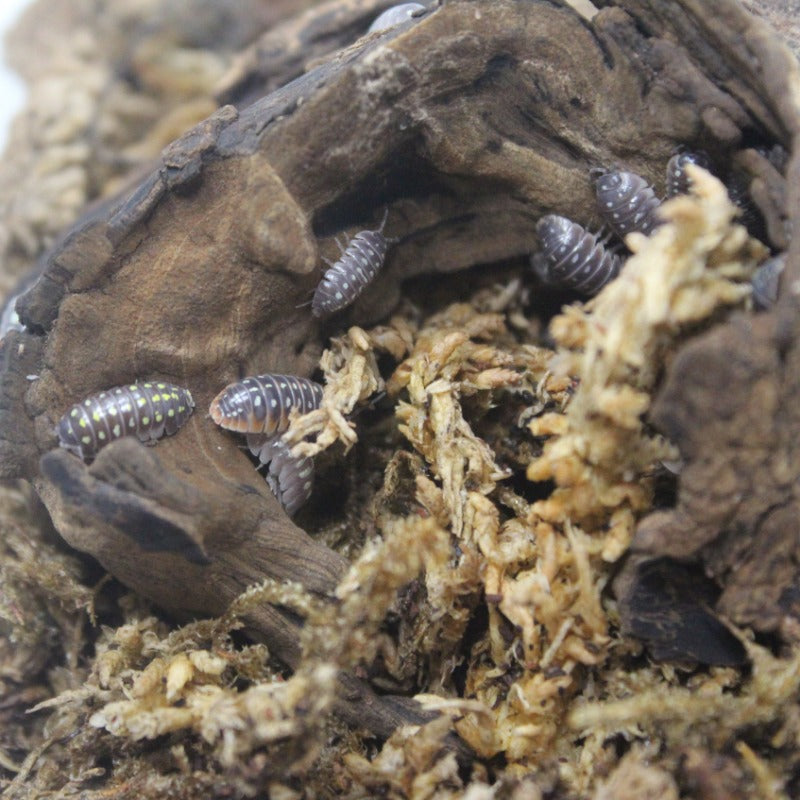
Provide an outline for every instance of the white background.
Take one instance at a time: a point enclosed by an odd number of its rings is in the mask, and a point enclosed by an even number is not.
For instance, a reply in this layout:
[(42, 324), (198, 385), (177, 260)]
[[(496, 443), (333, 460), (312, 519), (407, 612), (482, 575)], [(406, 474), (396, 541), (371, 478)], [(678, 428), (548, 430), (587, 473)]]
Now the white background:
[[(5, 147), (10, 119), (22, 108), (24, 94), (24, 86), (18, 76), (7, 68), (5, 64), (5, 49), (2, 40), (0, 40), (0, 58), (2, 62), (0, 69), (0, 153)], [(4, 39), (6, 31), (17, 18), (23, 9), (32, 0), (0, 0), (0, 36)]]

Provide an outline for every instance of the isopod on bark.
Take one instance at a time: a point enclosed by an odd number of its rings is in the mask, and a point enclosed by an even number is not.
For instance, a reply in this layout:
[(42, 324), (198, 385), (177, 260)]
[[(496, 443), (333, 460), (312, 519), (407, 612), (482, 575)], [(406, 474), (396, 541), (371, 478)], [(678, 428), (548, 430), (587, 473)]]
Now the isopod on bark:
[(390, 240), (382, 234), (388, 214), (388, 208), (379, 229), (361, 231), (354, 236), (343, 250), (340, 259), (334, 263), (329, 261), (330, 267), (325, 273), (315, 291), (311, 305), (312, 315), (319, 317), (333, 313), (353, 303), (356, 299), (374, 279), (383, 265)]
[(135, 436), (142, 442), (154, 441), (165, 435), (173, 435), (186, 421), (194, 409), (194, 401), (189, 390), (164, 382), (150, 381), (117, 387), (96, 394), (73, 406), (63, 415), (58, 424), (57, 431), (60, 446), (77, 455), (85, 461), (91, 460), (102, 447), (117, 439), (127, 436)]
[(419, 3), (404, 3), (392, 7), (383, 12), (373, 21), (368, 30), (368, 33), (372, 33), (387, 30), (408, 20), (426, 11), (426, 7)]
[(297, 511), (310, 497), (313, 489), (314, 475), (314, 458), (302, 456), (298, 457), (292, 455), (290, 446), (279, 436), (269, 441), (264, 454), (269, 464), (266, 480), (273, 493), (290, 516), (294, 515)]
[(672, 156), (667, 163), (666, 174), (666, 189), (667, 197), (671, 198), (679, 194), (687, 194), (691, 187), (691, 180), (685, 170), (686, 164), (693, 164), (707, 170), (710, 170), (710, 161), (707, 155), (702, 152), (682, 151)]

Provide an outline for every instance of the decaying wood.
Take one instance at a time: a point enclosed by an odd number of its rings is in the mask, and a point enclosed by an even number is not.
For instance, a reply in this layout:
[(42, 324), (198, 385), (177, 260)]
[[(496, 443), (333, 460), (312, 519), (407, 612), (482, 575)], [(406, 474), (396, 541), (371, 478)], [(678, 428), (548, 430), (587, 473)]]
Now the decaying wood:
[[(760, 177), (753, 181), (753, 194), (773, 199), (761, 206), (777, 247), (790, 247), (791, 271), (783, 277), (783, 296), (775, 314), (739, 317), (686, 345), (673, 362), (651, 415), (653, 422), (677, 444), (687, 464), (681, 474), (678, 504), (674, 510), (655, 513), (640, 523), (627, 565), (615, 582), (625, 630), (641, 635), (661, 656), (733, 663), (742, 658), (741, 646), (711, 617), (711, 609), (737, 624), (797, 641), (800, 536), (797, 525), (796, 477), (798, 473), (795, 440), (798, 423), (794, 400), (798, 377), (798, 299), (793, 287), (799, 273), (796, 244), (786, 234), (797, 206), (798, 159), (794, 157), (783, 179), (763, 163)], [(786, 56), (778, 46), (754, 59), (769, 32), (755, 27), (742, 36), (734, 65), (709, 65), (761, 119), (765, 117), (792, 154), (798, 153), (798, 114), (784, 66)], [(686, 14), (664, 13), (657, 3), (639, 5), (642, 22), (673, 30), (676, 39), (687, 35), (691, 20), (703, 18), (700, 4), (685, 4)], [(748, 150), (739, 159), (750, 168), (761, 156)], [(693, 572), (699, 565), (708, 578), (706, 586)], [(665, 589), (654, 603), (653, 582)], [(730, 67), (748, 62), (758, 65), (754, 70)], [(722, 14), (733, 21), (728, 8)]]
[[(723, 588), (721, 595), (706, 603), (737, 624), (796, 640), (800, 605), (800, 545), (796, 483), (799, 464), (795, 432), (798, 425), (796, 398), (800, 368), (796, 339), (781, 342), (778, 315), (758, 315), (738, 318), (687, 345), (676, 358), (653, 412), (654, 421), (678, 444), (687, 463), (681, 475), (679, 502), (676, 509), (653, 514), (641, 523), (633, 544), (634, 557), (617, 582), (628, 626), (633, 631), (653, 608), (652, 595), (644, 590), (655, 572), (668, 588), (682, 585), (688, 562), (703, 565), (706, 574)], [(661, 630), (649, 631), (644, 637), (660, 647), (687, 637), (696, 620), (686, 614), (672, 619), (665, 613)], [(671, 606), (686, 603), (685, 591)], [(698, 656), (687, 647), (682, 654)], [(784, 298), (794, 307), (795, 298)], [(723, 634), (710, 644), (726, 639)]]
[[(160, 165), (132, 191), (79, 223), (47, 256), (42, 279), (17, 305), (30, 332), (6, 340), (0, 423), (0, 473), (33, 481), (63, 537), (132, 588), (175, 612), (218, 614), (248, 585), (265, 576), (299, 581), (318, 595), (330, 595), (345, 566), (343, 559), (291, 523), (235, 441), (214, 426), (204, 411), (220, 387), (244, 374), (272, 371), (307, 375), (315, 368), (326, 332), (303, 304), (322, 273), (321, 256), (336, 256), (333, 234), (372, 226), (388, 207), (387, 233), (399, 239), (380, 278), (337, 323), (373, 321), (393, 309), (403, 279), (526, 255), (535, 245), (535, 222), (544, 213), (562, 213), (588, 224), (594, 216), (589, 167), (624, 163), (661, 187), (664, 164), (679, 144), (701, 145), (723, 162), (748, 138), (781, 143), (792, 153), (800, 123), (785, 86), (785, 56), (734, 2), (718, 3), (708, 24), (700, 2), (630, 3), (602, 9), (590, 24), (568, 7), (548, 2), (453, 0), (401, 29), (359, 39), (306, 71), (296, 67), (327, 52), (312, 45), (317, 16), (285, 24), (295, 32), (273, 66), (254, 57), (232, 78), (224, 96), (247, 106), (228, 105), (164, 150)], [(760, 526), (777, 531), (798, 466), (791, 458), (795, 429), (788, 413), (762, 419), (771, 445), (757, 444), (752, 419), (761, 393), (788, 398), (793, 384), (794, 300), (786, 298), (778, 313), (712, 333), (676, 360), (655, 419), (676, 439), (688, 461), (678, 511), (642, 525), (639, 549), (665, 556), (661, 530), (673, 541), (677, 518), (691, 542), (679, 555), (698, 556), (725, 588), (720, 608), (747, 623), (769, 612), (769, 628), (780, 627), (779, 613), (797, 613), (796, 596), (744, 607), (735, 586), (762, 581), (758, 548), (736, 537), (723, 555), (704, 551), (732, 521), (729, 503), (756, 469), (763, 471), (741, 529), (750, 539)], [(112, 443), (88, 467), (55, 447), (54, 424), (67, 407), (90, 393), (131, 380), (159, 377), (192, 388), (198, 411), (180, 433), (149, 450), (128, 439)], [(247, 623), (267, 639), (272, 653), (290, 665), (298, 658), (297, 622), (286, 612), (267, 606)], [(366, 13), (389, 3), (332, 2), (324, 40), (343, 44)], [(390, 730), (396, 718), (383, 708), (368, 723), (377, 731)], [(696, 509), (694, 492), (720, 498), (718, 511)], [(715, 374), (728, 392), (722, 411), (706, 377)], [(768, 193), (775, 207), (764, 212), (779, 221), (796, 199), (789, 187), (785, 209)], [(747, 575), (728, 581), (744, 550), (752, 555)], [(766, 162), (749, 160), (753, 174), (777, 183)], [(258, 85), (267, 90), (302, 71), (292, 82), (254, 100)], [(796, 252), (791, 252), (788, 280), (797, 274)], [(687, 370), (701, 379), (695, 386), (679, 377)], [(784, 545), (796, 554), (796, 530)], [(768, 482), (778, 469), (780, 487)]]
[[(363, 34), (378, 15), (394, 4), (393, 0), (329, 0), (317, 4), (306, 12), (267, 29), (256, 41), (242, 52), (224, 79), (217, 92), (217, 99), (221, 105), (230, 103), (242, 108), (287, 84), (307, 71), (310, 67), (328, 57), (341, 48), (346, 48)], [(437, 4), (430, 2), (431, 9)], [(411, 27), (411, 22), (403, 26)]]

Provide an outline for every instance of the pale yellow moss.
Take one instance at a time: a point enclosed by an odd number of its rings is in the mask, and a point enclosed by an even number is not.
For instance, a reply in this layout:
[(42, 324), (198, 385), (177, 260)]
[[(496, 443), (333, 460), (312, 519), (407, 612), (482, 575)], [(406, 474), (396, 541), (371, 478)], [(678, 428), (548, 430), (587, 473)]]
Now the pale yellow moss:
[[(552, 331), (561, 348), (555, 364), (581, 381), (562, 420), (534, 419), (529, 426), (535, 435), (557, 434), (546, 445), (544, 453), (528, 467), (530, 480), (554, 479), (562, 490), (532, 509), (549, 521), (601, 522), (624, 506), (635, 512), (648, 508), (650, 492), (641, 477), (649, 465), (660, 459), (675, 460), (677, 453), (669, 444), (645, 431), (642, 421), (668, 351), (687, 327), (709, 317), (718, 307), (742, 301), (751, 291), (746, 281), (766, 250), (734, 222), (736, 213), (723, 185), (704, 170), (691, 167), (694, 194), (678, 196), (661, 207), (666, 222), (650, 238), (632, 234), (628, 242), (635, 254), (627, 260), (620, 276), (584, 307), (572, 306), (553, 322)], [(606, 550), (607, 557), (620, 555), (624, 548), (621, 542)]]

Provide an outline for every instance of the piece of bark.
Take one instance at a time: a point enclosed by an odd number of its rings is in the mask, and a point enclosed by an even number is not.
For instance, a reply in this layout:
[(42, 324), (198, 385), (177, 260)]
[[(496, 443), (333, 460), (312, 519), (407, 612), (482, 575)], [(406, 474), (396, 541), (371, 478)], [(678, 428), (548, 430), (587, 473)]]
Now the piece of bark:
[[(774, 314), (733, 318), (731, 322), (689, 342), (673, 361), (652, 410), (651, 420), (677, 444), (686, 463), (680, 477), (677, 508), (652, 514), (639, 525), (627, 563), (614, 583), (624, 631), (643, 637), (655, 654), (671, 659), (734, 663), (741, 654), (727, 629), (714, 620), (716, 615), (763, 632), (775, 632), (795, 641), (800, 610), (800, 543), (794, 487), (800, 468), (793, 446), (799, 421), (793, 404), (800, 368), (797, 358), (798, 304), (795, 292), (785, 290)], [(800, 172), (798, 160), (797, 63), (771, 30), (733, 4), (716, 6), (713, 21), (707, 18), (705, 4), (690, 1), (674, 8), (657, 2), (622, 3), (644, 30), (657, 30), (673, 43), (685, 44), (694, 58), (682, 70), (690, 73), (696, 64), (777, 138), (792, 155), (784, 179), (765, 156), (751, 150), (742, 151), (735, 160), (752, 178), (751, 191), (762, 212), (773, 245), (790, 249), (782, 286), (790, 288), (800, 273), (800, 257), (789, 233), (798, 208), (797, 182)], [(740, 125), (726, 106), (713, 106), (704, 110), (703, 121), (721, 136)], [(736, 31), (737, 43), (728, 59), (713, 50), (714, 32), (720, 28)], [(703, 570), (709, 585), (696, 578), (697, 567)], [(665, 587), (656, 600), (651, 587)], [(713, 604), (706, 592), (720, 593)]]
[[(312, 64), (351, 44), (366, 33), (372, 21), (385, 10), (396, 4), (394, 0), (329, 0), (313, 7), (305, 13), (286, 20), (268, 29), (251, 45), (241, 53), (217, 90), (217, 99), (221, 105), (232, 104), (241, 109), (304, 74)], [(399, 28), (374, 35), (377, 39), (397, 36)], [(403, 23), (402, 30), (410, 27), (414, 22)], [(432, 8), (436, 6), (436, 2), (429, 2)]]
[[(300, 581), (311, 591), (329, 595), (343, 571), (345, 561), (291, 523), (234, 439), (215, 427), (204, 411), (219, 388), (243, 375), (266, 371), (310, 374), (331, 324), (365, 323), (389, 313), (399, 295), (399, 282), (414, 275), (450, 271), (527, 254), (535, 245), (535, 222), (542, 213), (563, 213), (587, 223), (595, 214), (589, 167), (623, 162), (660, 185), (665, 163), (679, 143), (701, 141), (721, 160), (742, 141), (744, 129), (789, 146), (789, 133), (800, 129), (774, 90), (781, 85), (771, 45), (733, 2), (719, 3), (711, 29), (688, 1), (647, 6), (648, 26), (619, 8), (605, 9), (590, 24), (568, 8), (548, 2), (454, 0), (402, 30), (365, 38), (240, 111), (229, 105), (165, 150), (160, 165), (131, 193), (83, 221), (47, 256), (41, 281), (17, 304), (24, 320), (40, 337), (39, 380), (24, 386), (18, 370), (0, 380), (0, 471), (3, 476), (32, 479), (66, 541), (93, 555), (120, 580), (171, 611), (219, 614), (244, 587), (265, 575)], [(191, 388), (198, 410), (183, 430), (149, 450), (130, 440), (112, 443), (89, 468), (55, 447), (54, 424), (71, 403), (115, 384), (160, 377)], [(348, 312), (322, 327), (302, 304), (322, 273), (320, 255), (337, 256), (332, 234), (375, 225), (388, 207), (387, 235), (399, 238), (379, 279)], [(270, 607), (247, 621), (266, 638), (274, 655), (290, 664), (297, 660), (296, 621)], [(760, 73), (739, 55), (743, 41), (758, 58)], [(15, 437), (21, 423), (32, 433), (21, 446)]]
[[(800, 388), (800, 350), (794, 337), (789, 352), (780, 353), (776, 314), (740, 316), (689, 343), (676, 358), (651, 413), (654, 423), (678, 444), (686, 464), (681, 474), (678, 508), (651, 515), (640, 524), (631, 549), (636, 555), (618, 579), (616, 588), (623, 601), (622, 616), (631, 633), (653, 614), (652, 599), (644, 588), (657, 572), (661, 581), (673, 587), (680, 582), (669, 576), (686, 571), (679, 563), (691, 560), (722, 588), (715, 609), (738, 624), (791, 636), (791, 619), (800, 619), (800, 507), (796, 489), (800, 460), (796, 443), (800, 419), (795, 399)], [(721, 646), (722, 634), (715, 643), (694, 628), (675, 602), (669, 605), (674, 616), (668, 633), (668, 613), (664, 614), (664, 629), (643, 635), (657, 651), (725, 664), (725, 659), (699, 656), (692, 648)]]

